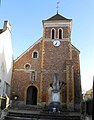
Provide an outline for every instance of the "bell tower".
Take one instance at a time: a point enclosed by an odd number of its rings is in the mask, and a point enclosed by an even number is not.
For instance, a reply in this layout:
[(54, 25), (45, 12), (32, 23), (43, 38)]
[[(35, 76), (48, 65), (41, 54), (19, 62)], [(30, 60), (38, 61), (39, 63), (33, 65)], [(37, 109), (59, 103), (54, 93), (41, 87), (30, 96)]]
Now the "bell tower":
[(41, 21), (43, 22), (43, 37), (48, 40), (53, 40), (51, 41), (56, 40), (57, 40), (57, 39), (61, 41), (64, 40), (62, 41), (67, 41), (65, 40), (71, 41), (71, 29), (72, 19), (68, 19), (64, 17), (59, 14), (58, 15), (58, 11), (57, 14), (46, 20)]
[[(71, 106), (73, 110), (74, 104), (74, 82), (73, 71), (72, 54), (71, 34), (72, 24), (72, 19), (69, 19), (62, 16), (58, 12), (53, 16), (52, 17), (42, 21), (43, 23), (43, 39), (44, 43), (43, 54), (43, 69), (47, 70), (50, 69), (50, 73), (53, 75), (54, 74), (58, 74), (59, 78), (60, 78), (60, 82), (64, 81), (66, 84), (66, 86), (64, 92), (61, 91), (61, 98), (60, 102), (62, 103), (66, 103), (68, 108)], [(49, 61), (50, 64), (48, 65), (47, 61)], [(65, 95), (67, 97), (64, 97), (64, 93)], [(66, 73), (63, 72), (66, 71)]]

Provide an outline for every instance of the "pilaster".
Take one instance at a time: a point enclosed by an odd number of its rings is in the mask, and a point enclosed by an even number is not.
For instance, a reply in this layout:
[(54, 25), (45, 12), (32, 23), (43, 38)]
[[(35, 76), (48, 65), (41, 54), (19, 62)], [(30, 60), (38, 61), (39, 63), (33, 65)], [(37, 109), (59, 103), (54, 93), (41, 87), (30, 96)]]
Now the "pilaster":
[(68, 109), (73, 109), (74, 107), (74, 83), (73, 70), (72, 61), (71, 60), (67, 60), (66, 63), (66, 89), (67, 101), (67, 105)]
[(42, 102), (42, 92), (43, 80), (43, 73), (44, 61), (44, 40), (42, 40), (42, 48), (41, 52), (42, 50), (41, 59), (41, 68), (40, 81), (40, 102)]

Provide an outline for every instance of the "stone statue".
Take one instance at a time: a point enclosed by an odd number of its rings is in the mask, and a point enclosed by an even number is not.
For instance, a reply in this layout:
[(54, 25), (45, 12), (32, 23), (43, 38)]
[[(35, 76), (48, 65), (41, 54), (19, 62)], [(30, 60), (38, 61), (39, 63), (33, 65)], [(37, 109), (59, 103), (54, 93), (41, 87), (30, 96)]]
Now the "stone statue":
[(56, 73), (54, 74), (53, 85), (53, 90), (55, 91), (59, 91), (59, 83), (58, 74)]
[(60, 88), (59, 81), (59, 77), (57, 73), (55, 73), (53, 77), (53, 83), (51, 83), (49, 88), (48, 91), (48, 103), (55, 102), (53, 101), (58, 102), (60, 101)]

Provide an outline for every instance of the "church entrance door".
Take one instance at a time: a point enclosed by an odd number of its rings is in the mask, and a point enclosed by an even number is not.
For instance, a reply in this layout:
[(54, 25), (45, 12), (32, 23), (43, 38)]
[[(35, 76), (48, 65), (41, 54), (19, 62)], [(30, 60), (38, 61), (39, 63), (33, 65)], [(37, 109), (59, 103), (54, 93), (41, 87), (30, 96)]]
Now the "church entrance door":
[(34, 86), (30, 86), (29, 88), (28, 86), (26, 99), (26, 104), (31, 105), (37, 105), (37, 88)]

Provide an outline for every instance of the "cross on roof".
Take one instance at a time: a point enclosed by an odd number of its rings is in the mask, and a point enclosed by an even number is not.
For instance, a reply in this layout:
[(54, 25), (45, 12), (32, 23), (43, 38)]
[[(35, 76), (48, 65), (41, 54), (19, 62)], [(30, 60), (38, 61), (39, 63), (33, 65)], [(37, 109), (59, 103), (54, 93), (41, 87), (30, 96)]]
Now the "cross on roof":
[(58, 0), (57, 5), (56, 9), (57, 7), (57, 14), (58, 14), (59, 2)]

